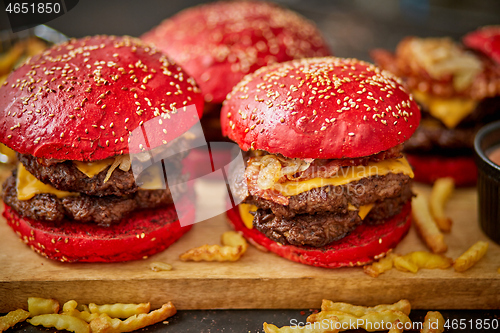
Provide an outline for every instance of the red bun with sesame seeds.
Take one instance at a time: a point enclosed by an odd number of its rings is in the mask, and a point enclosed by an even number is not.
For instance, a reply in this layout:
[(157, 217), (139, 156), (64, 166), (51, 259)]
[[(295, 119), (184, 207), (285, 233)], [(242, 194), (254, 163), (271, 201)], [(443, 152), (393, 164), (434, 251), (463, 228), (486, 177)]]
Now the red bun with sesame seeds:
[[(196, 83), (176, 64), (160, 52), (136, 39), (125, 37), (96, 36), (67, 42), (53, 47), (47, 51), (30, 59), (7, 78), (0, 92), (0, 142), (20, 153), (42, 158), (85, 161), (100, 160), (117, 155), (137, 153), (159, 146), (176, 138), (199, 121), (203, 108), (203, 103)], [(151, 120), (165, 114), (169, 115), (163, 126), (148, 136), (148, 145), (139, 146), (128, 142), (129, 133)], [(194, 106), (199, 114), (191, 113), (189, 117), (179, 111), (186, 105)]]
[(331, 55), (319, 31), (312, 22), (292, 11), (267, 2), (253, 1), (230, 2), (221, 1), (210, 4), (202, 5), (187, 9), (166, 20), (142, 37), (144, 41), (154, 43), (156, 46), (181, 64), (185, 70), (193, 76), (199, 84), (207, 102), (221, 103), (234, 85), (246, 75), (265, 65), (299, 58)]
[(500, 64), (500, 25), (496, 25), (494, 26), (487, 26), (479, 28), (475, 31), (471, 32), (464, 36), (463, 41), (464, 45), (470, 48), (478, 51), (484, 54), (495, 61), (496, 63)]
[(368, 63), (352, 59), (325, 57), (298, 60), (267, 66), (247, 76), (234, 87), (224, 103), (221, 113), (222, 132), (236, 142), (244, 152), (242, 163), (230, 170), (230, 185), (235, 202), (240, 202), (239, 208), (229, 209), (227, 216), (234, 226), (253, 242), (285, 258), (310, 265), (333, 268), (366, 264), (384, 255), (404, 237), (410, 225), (413, 170), (401, 152), (405, 141), (409, 139), (419, 124), (420, 109), (398, 78)]
[(239, 144), (243, 150), (264, 150), (271, 153), (279, 153), (290, 158), (326, 158), (330, 159), (357, 158), (372, 155), (401, 144), (410, 138), (419, 123), (420, 113), (417, 105), (397, 78), (370, 64), (352, 59), (328, 58), (318, 58), (293, 61), (282, 65), (273, 65), (263, 68), (248, 76), (235, 86), (224, 103), (221, 118), (223, 134)]
[[(50, 259), (65, 262), (119, 262), (143, 259), (166, 249), (191, 229), (191, 225), (181, 228), (174, 209), (162, 208), (144, 211), (136, 211), (111, 228), (92, 224), (80, 224), (69, 221), (64, 221), (57, 223), (34, 220), (21, 215), (9, 206), (5, 204), (5, 210), (3, 214), (8, 224), (28, 246), (41, 255)], [(190, 212), (186, 218), (194, 222), (194, 204), (186, 198), (179, 204), (186, 212)]]
[[(106, 262), (133, 260), (143, 258), (163, 250), (189, 230), (193, 218), (193, 193), (184, 183), (187, 176), (181, 167), (194, 135), (191, 128), (199, 121), (204, 105), (203, 95), (194, 80), (178, 65), (153, 47), (131, 37), (96, 36), (66, 42), (55, 46), (30, 59), (11, 74), (0, 88), (0, 142), (15, 150), (20, 163), (3, 185), (2, 198), (6, 206), (3, 215), (11, 227), (37, 252), (51, 259), (63, 261)], [(186, 227), (181, 226), (179, 217), (186, 218), (183, 223)], [(164, 178), (165, 171), (169, 176), (169, 183)]]

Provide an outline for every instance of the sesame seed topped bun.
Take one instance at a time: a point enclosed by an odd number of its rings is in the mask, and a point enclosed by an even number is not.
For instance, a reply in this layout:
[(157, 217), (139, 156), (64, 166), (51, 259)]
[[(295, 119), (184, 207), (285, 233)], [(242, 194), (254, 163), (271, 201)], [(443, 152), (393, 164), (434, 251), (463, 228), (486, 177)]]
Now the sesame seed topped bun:
[(500, 64), (500, 25), (496, 25), (492, 26), (487, 26), (479, 28), (475, 31), (471, 32), (464, 36), (463, 41), (464, 45), (470, 48), (481, 52), (492, 59), (498, 64)]
[(265, 65), (299, 58), (331, 55), (319, 31), (313, 23), (294, 12), (266, 2), (252, 1), (220, 1), (187, 9), (168, 19), (142, 37), (146, 42), (151, 42), (181, 64), (196, 80), (200, 86), (207, 102), (221, 103), (234, 85), (246, 75)]
[(232, 166), (229, 172), (230, 184), (234, 200), (240, 204), (228, 211), (227, 216), (232, 225), (252, 242), (287, 259), (315, 266), (333, 268), (364, 265), (383, 256), (405, 236), (411, 224), (412, 168), (401, 152), (405, 141), (409, 139), (419, 124), (420, 112), (416, 102), (396, 77), (370, 64), (358, 60), (325, 57), (289, 61), (264, 67), (245, 77), (229, 94), (221, 109), (221, 121), (223, 133), (236, 142), (243, 151), (244, 163)]
[[(165, 249), (189, 230), (194, 220), (194, 202), (192, 190), (183, 180), (187, 178), (182, 167), (190, 142), (195, 137), (192, 128), (200, 119), (204, 104), (201, 92), (194, 80), (178, 65), (156, 49), (130, 37), (96, 36), (71, 41), (57, 45), (30, 59), (11, 74), (0, 88), (0, 141), (17, 152), (19, 164), (2, 186), (1, 197), (5, 205), (3, 214), (9, 226), (36, 252), (50, 259), (66, 262), (110, 262), (142, 259)], [(168, 173), (171, 187), (165, 180), (164, 172)], [(185, 227), (178, 221), (182, 216)]]
[(354, 158), (372, 155), (391, 148), (408, 140), (418, 126), (420, 115), (417, 105), (396, 77), (368, 63), (352, 59), (344, 59), (331, 57), (297, 60), (265, 67), (246, 77), (236, 85), (224, 103), (221, 116), (221, 121), (224, 135), (237, 142), (243, 150), (264, 150), (271, 153), (279, 153), (290, 158)]
[(100, 160), (117, 155), (142, 152), (147, 146), (130, 145), (128, 140), (130, 132), (152, 119), (161, 116), (163, 125), (149, 139), (149, 147), (154, 148), (172, 140), (200, 121), (198, 116), (186, 117), (180, 110), (187, 105), (195, 105), (200, 116), (203, 109), (203, 100), (195, 81), (176, 64), (156, 49), (130, 37), (95, 36), (67, 42), (53, 47), (29, 60), (8, 77), (0, 90), (0, 142), (20, 153), (45, 158), (85, 161)]

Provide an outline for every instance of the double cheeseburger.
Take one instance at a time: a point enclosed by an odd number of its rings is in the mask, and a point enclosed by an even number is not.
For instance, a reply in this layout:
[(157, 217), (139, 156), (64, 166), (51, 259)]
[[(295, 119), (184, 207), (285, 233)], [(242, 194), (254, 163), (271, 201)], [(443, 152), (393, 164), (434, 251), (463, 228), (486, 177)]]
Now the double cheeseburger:
[(358, 60), (327, 57), (291, 61), (262, 68), (247, 76), (235, 86), (224, 103), (221, 114), (222, 132), (236, 142), (243, 151), (244, 161), (230, 171), (230, 184), (234, 201), (243, 203), (229, 210), (227, 214), (235, 229), (241, 231), (251, 242), (291, 260), (311, 265), (331, 268), (366, 264), (383, 255), (403, 238), (410, 226), (412, 169), (401, 153), (403, 144), (413, 133), (419, 124), (420, 112), (412, 97), (396, 77), (370, 64)]
[(255, 1), (221, 1), (189, 8), (164, 21), (141, 38), (145, 41), (152, 43), (182, 65), (185, 70), (195, 78), (201, 89), (206, 102), (204, 116), (201, 122), (207, 141), (212, 142), (222, 140), (219, 116), (222, 103), (232, 88), (246, 75), (265, 65), (299, 58), (330, 55), (329, 50), (314, 23), (292, 11), (267, 2)]
[[(431, 183), (442, 177), (452, 177), (457, 185), (467, 186), (476, 184), (477, 173), (473, 155), (473, 144), (475, 135), (480, 128), (490, 122), (500, 119), (500, 64), (490, 56), (495, 46), (490, 44), (485, 53), (474, 51), (448, 38), (427, 38), (407, 37), (399, 43), (394, 54), (385, 50), (372, 50), (372, 57), (378, 65), (400, 77), (406, 82), (422, 111), (422, 122), (414, 135), (405, 145), (408, 159), (414, 168), (416, 181)], [(478, 44), (487, 47), (487, 36), (476, 34), (465, 40), (465, 44), (479, 48)]]
[[(193, 203), (186, 199), (177, 201), (174, 208), (170, 187), (165, 183), (164, 172), (181, 180), (183, 150), (190, 136), (187, 131), (199, 120), (203, 106), (203, 98), (194, 80), (163, 54), (133, 38), (97, 36), (67, 42), (53, 47), (29, 60), (10, 75), (0, 89), (0, 142), (16, 151), (19, 164), (3, 185), (4, 216), (10, 226), (22, 240), (34, 250), (46, 257), (61, 261), (104, 262), (140, 259), (165, 249), (189, 229), (180, 227), (177, 213), (193, 211)], [(161, 162), (166, 150), (178, 153)], [(199, 114), (185, 111), (188, 107), (200, 110)], [(183, 193), (180, 184), (178, 192)]]

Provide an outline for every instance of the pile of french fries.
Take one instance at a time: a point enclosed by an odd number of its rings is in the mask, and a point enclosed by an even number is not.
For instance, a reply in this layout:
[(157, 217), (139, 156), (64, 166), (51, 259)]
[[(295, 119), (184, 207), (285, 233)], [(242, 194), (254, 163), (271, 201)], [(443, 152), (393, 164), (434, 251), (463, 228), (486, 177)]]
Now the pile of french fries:
[(416, 273), (420, 269), (446, 269), (453, 266), (456, 272), (463, 272), (470, 268), (482, 258), (486, 253), (488, 247), (488, 243), (483, 241), (479, 241), (472, 245), (468, 250), (455, 260), (442, 255), (448, 248), (445, 242), (443, 232), (447, 233), (451, 232), (452, 226), (452, 221), (445, 213), (445, 206), (454, 189), (454, 183), (452, 178), (441, 178), (434, 183), (429, 200), (423, 194), (418, 194), (412, 201), (412, 217), (418, 233), (431, 252), (423, 251), (417, 251), (409, 253), (405, 255), (399, 255), (392, 253), (388, 253), (385, 257), (374, 263), (363, 267), (365, 273), (373, 277), (377, 277), (384, 272), (396, 267), (400, 271)]
[[(413, 329), (413, 326), (409, 316), (411, 309), (411, 305), (409, 301), (403, 299), (396, 303), (392, 304), (383, 304), (372, 307), (358, 306), (347, 303), (335, 302), (328, 300), (323, 300), (321, 307), (321, 311), (310, 315), (307, 319), (308, 324), (301, 326), (286, 326), (279, 328), (275, 325), (263, 323), (264, 333), (336, 333), (342, 331), (354, 329), (363, 329), (369, 332), (378, 331), (385, 331), (389, 330), (389, 333), (400, 333), (404, 330)], [(445, 322), (443, 316), (438, 312), (428, 312), (422, 324), (421, 333), (439, 333), (444, 331), (444, 326)]]
[(74, 300), (70, 300), (63, 305), (61, 314), (59, 313), (60, 307), (59, 303), (55, 300), (35, 297), (28, 298), (28, 311), (20, 309), (10, 312), (6, 315), (0, 318), (0, 333), (20, 322), (27, 321), (33, 325), (37, 326), (52, 327), (58, 330), (65, 330), (77, 333), (112, 333), (131, 332), (162, 321), (172, 316), (176, 313), (176, 309), (171, 302), (166, 303), (159, 309), (150, 311), (150, 303), (130, 304), (122, 304), (122, 303), (99, 305), (92, 303), (87, 305), (79, 304)]

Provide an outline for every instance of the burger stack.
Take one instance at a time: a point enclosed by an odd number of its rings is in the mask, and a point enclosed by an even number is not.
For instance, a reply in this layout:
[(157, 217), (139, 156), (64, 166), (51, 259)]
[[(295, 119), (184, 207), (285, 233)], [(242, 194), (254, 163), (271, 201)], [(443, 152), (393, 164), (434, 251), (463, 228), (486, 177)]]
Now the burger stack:
[[(182, 160), (186, 154), (184, 148), (190, 136), (188, 130), (199, 121), (203, 107), (203, 98), (195, 81), (165, 55), (133, 38), (125, 37), (96, 36), (67, 42), (53, 47), (29, 60), (10, 75), (0, 89), (0, 142), (15, 150), (20, 162), (3, 186), (4, 215), (8, 223), (31, 249), (49, 258), (64, 261), (119, 261), (143, 258), (165, 249), (190, 228), (180, 226), (175, 210), (193, 211), (194, 203), (186, 200), (174, 207), (170, 187), (165, 182), (165, 172), (173, 179), (182, 179)], [(161, 161), (166, 150), (178, 152), (174, 157)]]
[(423, 118), (420, 126), (414, 135), (405, 145), (409, 160), (415, 170), (416, 180), (432, 184), (437, 179), (443, 177), (452, 177), (457, 185), (475, 185), (477, 173), (473, 157), (473, 143), (476, 132), (487, 123), (500, 119), (500, 65), (493, 55), (498, 46), (488, 44), (487, 40), (494, 37), (495, 27), (481, 30), (467, 36), (463, 45), (455, 42), (449, 38), (429, 38), (407, 37), (399, 43), (394, 54), (385, 50), (372, 50), (372, 57), (378, 65), (400, 77), (405, 81), (422, 110)]

